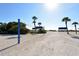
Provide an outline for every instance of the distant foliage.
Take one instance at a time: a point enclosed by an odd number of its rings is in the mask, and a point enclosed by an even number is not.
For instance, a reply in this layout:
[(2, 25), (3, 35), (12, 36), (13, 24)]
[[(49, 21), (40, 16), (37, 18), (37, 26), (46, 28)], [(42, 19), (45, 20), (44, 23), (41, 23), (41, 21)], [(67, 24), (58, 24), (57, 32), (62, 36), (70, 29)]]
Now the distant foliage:
[(48, 31), (44, 30), (38, 30), (37, 34), (38, 32), (38, 34), (42, 33), (46, 33)]
[(55, 30), (48, 30), (52, 32), (58, 32)]
[[(7, 23), (0, 23), (0, 34), (18, 34), (18, 22), (8, 22), (10, 23), (5, 24)], [(26, 28), (26, 24), (21, 22), (20, 23), (20, 32), (21, 34), (25, 34), (29, 32), (30, 30)]]

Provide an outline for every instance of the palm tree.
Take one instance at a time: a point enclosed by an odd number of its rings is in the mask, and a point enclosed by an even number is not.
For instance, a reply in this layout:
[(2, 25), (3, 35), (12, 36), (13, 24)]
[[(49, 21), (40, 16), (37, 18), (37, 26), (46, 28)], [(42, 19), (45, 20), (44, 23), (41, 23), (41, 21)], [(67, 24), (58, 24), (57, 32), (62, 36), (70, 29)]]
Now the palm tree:
[(35, 16), (32, 17), (33, 21), (35, 30), (36, 32), (36, 19), (39, 19)]
[(62, 19), (63, 23), (64, 21), (67, 29), (67, 34), (69, 34), (68, 27), (67, 26), (67, 22), (72, 20), (68, 18), (70, 17), (65, 17)]
[(40, 22), (39, 23), (38, 22), (39, 28), (42, 23)]
[(36, 19), (39, 19), (35, 16), (34, 16), (31, 18), (35, 21), (33, 21), (34, 25), (35, 28), (36, 26)]
[(77, 26), (76, 26), (78, 23), (79, 22), (74, 22), (71, 24), (75, 26), (75, 30), (75, 31), (77, 35)]

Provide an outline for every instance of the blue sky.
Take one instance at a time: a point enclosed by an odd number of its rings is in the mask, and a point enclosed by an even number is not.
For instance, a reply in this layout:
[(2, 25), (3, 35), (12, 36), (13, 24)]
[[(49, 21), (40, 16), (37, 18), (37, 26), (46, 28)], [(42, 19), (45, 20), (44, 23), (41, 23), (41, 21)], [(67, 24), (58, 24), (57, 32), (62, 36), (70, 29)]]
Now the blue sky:
[[(79, 12), (78, 14), (79, 10), (79, 4), (75, 3), (71, 3), (67, 4), (69, 3), (63, 3), (62, 5), (62, 3), (58, 5), (58, 7), (56, 9), (48, 10), (45, 8), (44, 4), (38, 3), (29, 3), (21, 4), (19, 3), (15, 4), (9, 3), (11, 4), (6, 3), (8, 4), (2, 4), (4, 3), (0, 4), (0, 22), (6, 22), (13, 21), (17, 21), (18, 18), (21, 19), (22, 22), (26, 23), (29, 28), (32, 28), (33, 26), (32, 20), (33, 22), (32, 17), (33, 16), (37, 16), (38, 18), (36, 21), (38, 22), (36, 23), (41, 22), (42, 22), (42, 26), (43, 26), (47, 29), (58, 29), (58, 27), (60, 27), (65, 26), (64, 22), (61, 21), (63, 17), (67, 17), (66, 16), (70, 18), (71, 20), (71, 22), (68, 22), (68, 25), (69, 29), (74, 29), (74, 26), (72, 26), (72, 22), (76, 21), (79, 22)], [(78, 27), (79, 29), (79, 24)]]

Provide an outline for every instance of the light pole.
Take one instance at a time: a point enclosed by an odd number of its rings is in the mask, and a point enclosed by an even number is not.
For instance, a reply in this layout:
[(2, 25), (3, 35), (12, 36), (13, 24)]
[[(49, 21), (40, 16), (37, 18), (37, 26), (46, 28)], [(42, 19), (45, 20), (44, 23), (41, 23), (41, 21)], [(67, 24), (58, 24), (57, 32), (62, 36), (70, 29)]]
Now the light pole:
[(20, 19), (18, 19), (18, 44), (20, 44)]

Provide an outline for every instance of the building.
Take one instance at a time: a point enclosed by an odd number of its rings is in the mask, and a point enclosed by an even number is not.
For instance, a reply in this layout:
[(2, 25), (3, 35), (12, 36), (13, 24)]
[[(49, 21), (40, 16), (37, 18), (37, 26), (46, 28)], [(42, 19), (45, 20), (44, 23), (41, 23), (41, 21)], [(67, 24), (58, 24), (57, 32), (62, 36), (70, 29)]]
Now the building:
[(35, 31), (35, 28), (37, 33), (38, 31), (39, 30), (44, 30), (44, 27), (40, 26), (36, 26), (36, 27), (31, 29), (34, 31)]
[(67, 31), (67, 27), (59, 27), (58, 30), (58, 32), (66, 32)]

